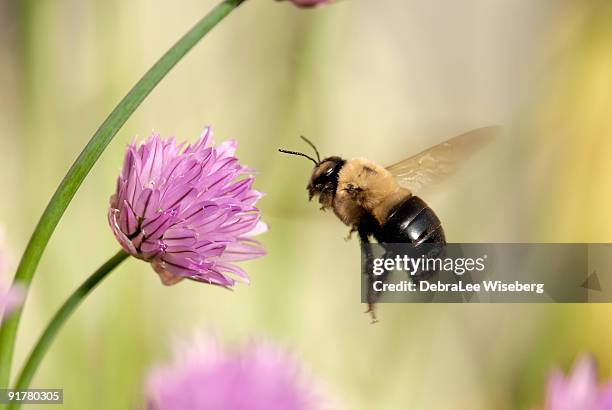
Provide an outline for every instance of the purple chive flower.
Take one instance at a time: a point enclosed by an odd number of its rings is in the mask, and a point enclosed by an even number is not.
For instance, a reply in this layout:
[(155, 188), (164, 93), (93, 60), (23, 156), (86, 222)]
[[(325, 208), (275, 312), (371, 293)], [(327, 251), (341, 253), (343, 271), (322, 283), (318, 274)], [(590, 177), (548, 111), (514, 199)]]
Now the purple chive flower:
[(229, 351), (220, 346), (214, 339), (200, 338), (193, 345), (176, 350), (179, 354), (172, 365), (167, 365), (155, 368), (150, 372), (145, 382), (146, 410), (311, 410), (323, 408), (323, 398), (312, 383), (306, 383), (296, 359), (281, 349), (269, 343), (254, 342), (237, 351)]
[(566, 377), (558, 370), (553, 372), (549, 378), (547, 389), (545, 410), (608, 410), (612, 409), (612, 383), (598, 385), (596, 368), (593, 360), (588, 357), (582, 357), (577, 362), (574, 367), (572, 374)]
[(115, 236), (125, 251), (138, 258), (150, 262), (164, 284), (171, 285), (185, 278), (226, 287), (235, 285), (233, 277), (248, 283), (247, 273), (233, 263), (262, 256), (266, 251), (252, 237), (267, 230), (255, 205), (263, 195), (252, 188), (253, 181), (252, 170), (240, 165), (234, 154), (237, 143), (229, 140), (213, 147), (212, 129), (207, 127), (197, 142), (192, 145), (177, 144), (174, 138), (163, 139), (155, 133), (140, 145), (133, 143), (128, 145), (122, 170), (118, 178), (116, 192), (110, 199), (109, 222)]

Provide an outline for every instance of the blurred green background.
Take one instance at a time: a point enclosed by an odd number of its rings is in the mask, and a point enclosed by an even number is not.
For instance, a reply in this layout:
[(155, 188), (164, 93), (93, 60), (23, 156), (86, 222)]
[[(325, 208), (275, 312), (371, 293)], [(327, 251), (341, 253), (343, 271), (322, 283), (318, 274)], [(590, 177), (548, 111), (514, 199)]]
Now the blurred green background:
[[(193, 141), (207, 123), (214, 125), (218, 141), (236, 137), (241, 160), (260, 171), (255, 187), (267, 194), (260, 206), (271, 230), (263, 238), (270, 255), (246, 265), (253, 283), (230, 292), (190, 282), (164, 288), (148, 265), (133, 259), (124, 264), (91, 296), (61, 332), (34, 381), (34, 388), (65, 388), (65, 409), (132, 409), (140, 403), (142, 373), (154, 363), (167, 358), (173, 340), (189, 337), (196, 328), (212, 332), (228, 343), (238, 343), (254, 335), (266, 335), (293, 349), (345, 409), (528, 409), (541, 402), (546, 375), (553, 365), (567, 368), (579, 352), (590, 351), (598, 358), (603, 376), (610, 376), (612, 308), (608, 305), (468, 305), (389, 304), (380, 307), (381, 322), (371, 326), (359, 299), (359, 250), (356, 240), (344, 242), (347, 227), (306, 200), (305, 184), (312, 168), (306, 160), (277, 155), (276, 148), (305, 149), (297, 135), (304, 134), (316, 142), (323, 153), (367, 157), (387, 165), (471, 128), (503, 123), (506, 135), (464, 167), (454, 179), (421, 195), (442, 218), (450, 242), (612, 242), (612, 92), (612, 5), (609, 1), (529, 0), (344, 0), (312, 11), (269, 0), (249, 0), (190, 53), (151, 94), (105, 152), (71, 204), (40, 265), (19, 332), (16, 363), (21, 363), (41, 330), (68, 293), (119, 247), (107, 225), (106, 212), (127, 141), (147, 136), (151, 130)], [(169, 46), (217, 2), (205, 0), (185, 0), (173, 3), (157, 0), (0, 0), (0, 184), (4, 200), (0, 202), (0, 216), (14, 267), (39, 216), (62, 176), (100, 123), (131, 86)]]

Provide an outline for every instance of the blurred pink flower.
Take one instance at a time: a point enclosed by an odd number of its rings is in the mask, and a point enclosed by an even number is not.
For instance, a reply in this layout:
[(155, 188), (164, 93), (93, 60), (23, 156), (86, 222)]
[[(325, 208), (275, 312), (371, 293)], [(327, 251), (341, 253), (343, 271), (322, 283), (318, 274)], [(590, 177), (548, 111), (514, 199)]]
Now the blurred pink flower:
[[(314, 7), (325, 4), (329, 4), (332, 0), (290, 0), (292, 3), (298, 7), (305, 8), (309, 8)], [(282, 0), (277, 0), (280, 1), (284, 1)]]
[(138, 258), (150, 262), (164, 284), (171, 285), (185, 278), (230, 288), (235, 282), (231, 275), (248, 283), (247, 273), (233, 263), (265, 255), (263, 247), (251, 237), (266, 231), (255, 204), (263, 195), (252, 188), (254, 178), (250, 175), (253, 171), (240, 165), (234, 154), (237, 145), (236, 141), (227, 141), (215, 147), (212, 140), (212, 130), (207, 127), (197, 142), (184, 148), (184, 143), (177, 144), (174, 138), (163, 139), (155, 133), (141, 144), (132, 143), (127, 148), (123, 168), (118, 178), (116, 192), (110, 199), (109, 222), (115, 236), (125, 251)]
[(0, 289), (0, 316), (8, 314), (21, 305), (23, 301), (24, 295), (22, 288), (16, 285), (14, 285), (11, 287), (2, 286)]
[(597, 374), (594, 361), (589, 357), (583, 356), (577, 360), (571, 375), (564, 376), (562, 372), (558, 370), (554, 371), (549, 378), (547, 389), (545, 410), (612, 410), (612, 383), (599, 385), (597, 379)]
[(4, 243), (4, 232), (0, 229), (0, 317), (9, 313), (21, 305), (24, 295), (22, 288), (16, 285), (10, 286), (6, 283), (5, 276), (7, 269), (6, 253)]
[(252, 343), (237, 351), (227, 351), (212, 338), (201, 338), (195, 343), (185, 348), (177, 350), (177, 357), (174, 364), (155, 368), (149, 374), (145, 384), (146, 410), (313, 410), (322, 408), (322, 397), (317, 393), (313, 384), (305, 382), (296, 359), (281, 349), (268, 343)]

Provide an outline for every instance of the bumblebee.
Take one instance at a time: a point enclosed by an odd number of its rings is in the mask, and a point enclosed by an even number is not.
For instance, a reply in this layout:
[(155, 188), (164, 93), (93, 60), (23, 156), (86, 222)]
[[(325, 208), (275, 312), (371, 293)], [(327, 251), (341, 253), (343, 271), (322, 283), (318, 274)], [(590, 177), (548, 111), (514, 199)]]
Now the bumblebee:
[[(461, 161), (469, 157), (492, 140), (499, 131), (499, 127), (484, 127), (464, 133), (390, 166), (384, 167), (366, 158), (344, 159), (339, 156), (332, 156), (322, 159), (315, 145), (305, 137), (301, 137), (314, 151), (316, 158), (301, 152), (279, 149), (283, 153), (305, 157), (315, 163), (307, 188), (309, 200), (317, 197), (323, 211), (331, 209), (344, 224), (350, 227), (348, 240), (354, 232), (358, 232), (362, 248), (368, 260), (372, 259), (368, 245), (373, 237), (378, 243), (408, 243), (416, 246), (427, 243), (445, 245), (446, 239), (442, 223), (436, 214), (422, 199), (415, 195), (422, 187), (433, 184), (453, 172)], [(376, 322), (374, 307), (378, 295), (368, 293), (368, 312)]]

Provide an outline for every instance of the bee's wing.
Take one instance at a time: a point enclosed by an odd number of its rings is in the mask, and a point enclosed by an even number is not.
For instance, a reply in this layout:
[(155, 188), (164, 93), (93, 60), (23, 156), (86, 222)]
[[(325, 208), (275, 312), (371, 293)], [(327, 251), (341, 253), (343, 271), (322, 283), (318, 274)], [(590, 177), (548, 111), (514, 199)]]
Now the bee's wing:
[(453, 173), (459, 164), (489, 143), (501, 132), (501, 127), (492, 126), (472, 130), (434, 146), (416, 155), (392, 165), (386, 168), (396, 179), (400, 185), (409, 189), (413, 192), (417, 192), (426, 186), (433, 185)]

